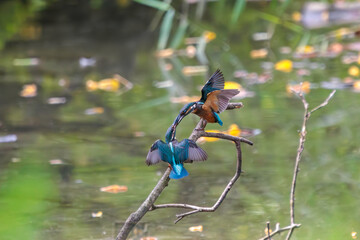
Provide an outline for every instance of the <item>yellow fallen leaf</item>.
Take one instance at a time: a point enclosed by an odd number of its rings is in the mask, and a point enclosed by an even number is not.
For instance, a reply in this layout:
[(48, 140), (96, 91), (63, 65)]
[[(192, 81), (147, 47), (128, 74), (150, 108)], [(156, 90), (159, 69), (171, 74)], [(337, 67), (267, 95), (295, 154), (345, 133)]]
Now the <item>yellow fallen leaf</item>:
[(351, 29), (347, 28), (340, 28), (336, 30), (335, 31), (335, 36), (337, 39), (341, 39), (343, 36), (353, 33), (353, 31)]
[(209, 42), (215, 39), (216, 37), (216, 33), (214, 32), (209, 31), (205, 31), (203, 35), (207, 43), (208, 42)]
[(250, 54), (251, 58), (256, 59), (261, 58), (265, 58), (268, 54), (268, 50), (264, 48), (260, 49), (250, 51)]
[(92, 213), (92, 217), (95, 218), (101, 218), (103, 216), (103, 212), (101, 211), (97, 211), (99, 212)]
[(286, 90), (289, 95), (293, 94), (293, 92), (298, 92), (296, 93), (301, 92), (306, 93), (306, 94), (310, 92), (310, 86), (311, 86), (310, 82), (306, 81), (301, 84), (291, 85), (292, 84), (287, 84), (286, 89)]
[[(203, 137), (200, 139), (206, 142), (214, 142), (219, 140), (219, 138), (207, 137)], [(208, 130), (205, 132), (220, 133), (222, 132), (218, 130)]]
[(300, 12), (296, 11), (292, 13), (292, 20), (296, 22), (297, 22), (301, 21), (302, 17), (302, 14)]
[(182, 72), (185, 76), (189, 76), (202, 75), (206, 72), (208, 71), (208, 66), (204, 65), (200, 65), (198, 66), (187, 66), (183, 67)]
[(203, 230), (203, 226), (201, 225), (197, 226), (193, 226), (189, 228), (189, 231), (194, 232), (202, 232)]
[(230, 81), (226, 81), (228, 82), (225, 82), (224, 89), (242, 89), (242, 87), (239, 83)]
[(104, 108), (102, 107), (96, 107), (92, 108), (86, 109), (84, 113), (87, 115), (91, 115), (100, 114), (104, 113)]
[(127, 186), (111, 185), (109, 186), (100, 188), (100, 191), (104, 192), (113, 193), (125, 192), (129, 189), (128, 188)]
[(230, 135), (239, 137), (241, 133), (241, 129), (239, 128), (237, 124), (231, 124), (229, 128), (225, 133)]
[(351, 66), (348, 71), (348, 74), (352, 76), (359, 76), (360, 72), (359, 68), (356, 66)]
[(115, 92), (119, 90), (120, 86), (120, 83), (117, 78), (106, 78), (108, 79), (103, 79), (98, 82), (98, 88), (105, 91)]
[(98, 89), (98, 83), (92, 80), (87, 80), (86, 83), (86, 87), (87, 91), (94, 91)]
[(168, 58), (173, 56), (175, 52), (174, 49), (168, 48), (167, 49), (159, 50), (156, 52), (156, 57), (161, 58)]
[(314, 53), (315, 51), (314, 47), (307, 45), (299, 47), (298, 47), (296, 51), (298, 53), (307, 54)]
[(285, 59), (280, 61), (275, 64), (275, 69), (279, 71), (286, 72), (291, 72), (292, 70), (292, 68), (293, 64), (291, 60), (289, 60)]
[(31, 97), (35, 97), (37, 94), (37, 86), (34, 84), (26, 84), (25, 86), (24, 84), (22, 91), (20, 92), (20, 96), (23, 97), (27, 97), (25, 98)]
[(360, 91), (360, 80), (356, 81), (354, 81), (353, 86), (354, 90), (359, 91)]
[(272, 232), (272, 230), (267, 228), (267, 227), (264, 229), (265, 235), (271, 234)]

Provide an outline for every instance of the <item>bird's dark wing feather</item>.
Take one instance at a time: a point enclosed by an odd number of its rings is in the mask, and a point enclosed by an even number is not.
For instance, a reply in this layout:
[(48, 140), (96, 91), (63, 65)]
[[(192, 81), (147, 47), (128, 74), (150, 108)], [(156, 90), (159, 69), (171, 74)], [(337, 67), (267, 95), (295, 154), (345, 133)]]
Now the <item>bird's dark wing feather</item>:
[(222, 72), (218, 68), (215, 72), (209, 79), (204, 86), (201, 91), (202, 95), (201, 101), (205, 102), (208, 94), (213, 91), (215, 90), (219, 90), (224, 89), (224, 87), (225, 81)]
[(159, 163), (161, 160), (166, 162), (170, 162), (171, 156), (171, 150), (169, 146), (161, 140), (158, 140), (154, 142), (149, 151), (146, 158), (146, 161), (145, 161), (147, 165), (151, 165)]
[(218, 110), (219, 112), (223, 112), (227, 107), (231, 98), (238, 94), (240, 91), (236, 89), (223, 89), (225, 90), (221, 90), (219, 94), (217, 94), (218, 104)]
[(188, 159), (189, 145), (188, 139), (185, 139), (175, 145), (174, 153), (175, 157), (175, 162), (178, 164), (182, 163)]
[(203, 161), (207, 160), (207, 154), (204, 150), (197, 146), (197, 144), (193, 141), (188, 139), (189, 145), (189, 154), (188, 152), (189, 157), (187, 161), (184, 162), (188, 162), (199, 161)]

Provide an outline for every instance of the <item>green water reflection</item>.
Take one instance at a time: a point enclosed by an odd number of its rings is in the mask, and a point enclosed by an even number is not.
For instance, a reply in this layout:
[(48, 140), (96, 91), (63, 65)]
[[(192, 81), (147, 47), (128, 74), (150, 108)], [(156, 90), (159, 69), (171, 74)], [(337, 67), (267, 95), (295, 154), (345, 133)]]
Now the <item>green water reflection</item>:
[[(205, 82), (206, 76), (186, 77), (181, 73), (183, 66), (199, 65), (198, 60), (181, 57), (160, 60), (155, 57), (159, 31), (149, 31), (149, 24), (155, 22), (157, 10), (129, 1), (92, 1), (88, 4), (81, 1), (50, 1), (45, 5), (30, 1), (9, 1), (0, 5), (0, 12), (6, 12), (10, 4), (18, 4), (21, 14), (16, 14), (16, 19), (0, 18), (0, 25), (12, 25), (0, 38), (4, 45), (0, 61), (0, 136), (16, 135), (16, 141), (0, 143), (0, 239), (112, 239), (127, 216), (138, 207), (155, 185), (167, 164), (148, 167), (143, 163), (151, 143), (162, 137), (183, 104), (170, 103), (172, 97), (198, 95), (200, 86)], [(285, 226), (289, 221), (289, 191), (303, 113), (302, 102), (286, 93), (286, 85), (291, 82), (309, 81), (315, 86), (334, 77), (345, 78), (349, 66), (342, 63), (341, 56), (334, 58), (317, 58), (293, 61), (324, 64), (325, 69), (311, 69), (309, 76), (300, 76), (294, 71), (287, 73), (271, 70), (272, 79), (266, 83), (253, 85), (234, 77), (234, 71), (241, 70), (261, 74), (263, 62), (275, 63), (293, 55), (281, 53), (279, 49), (284, 46), (297, 47), (306, 34), (322, 36), (332, 29), (306, 30), (299, 25), (282, 24), (290, 19), (292, 12), (301, 8), (302, 2), (293, 2), (287, 6), (262, 3), (247, 4), (236, 20), (231, 4), (220, 3), (208, 3), (202, 17), (197, 21), (195, 7), (190, 5), (189, 25), (185, 37), (199, 37), (205, 30), (216, 32), (216, 39), (207, 44), (205, 52), (210, 66), (209, 73), (220, 66), (227, 81), (235, 81), (254, 93), (254, 97), (242, 99), (245, 107), (239, 110), (222, 113), (223, 127), (209, 124), (208, 129), (225, 130), (234, 122), (242, 128), (261, 129), (262, 133), (251, 138), (255, 146), (244, 146), (244, 173), (217, 212), (199, 214), (184, 219), (175, 225), (172, 222), (179, 210), (167, 209), (150, 212), (144, 218), (136, 231), (163, 239), (256, 239), (262, 237), (267, 220)], [(313, 114), (308, 125), (308, 135), (296, 192), (296, 221), (303, 226), (295, 231), (294, 239), (351, 239), (351, 231), (359, 231), (359, 137), (359, 94), (347, 89), (339, 90), (327, 107)], [(209, 155), (208, 161), (187, 166), (190, 176), (178, 181), (172, 181), (159, 199), (158, 203), (179, 202), (208, 206), (213, 204), (233, 174), (235, 153), (233, 144), (223, 141), (205, 143), (201, 146)], [(111, 78), (114, 74), (120, 74), (134, 84), (132, 89), (123, 93), (86, 90), (86, 81)], [(197, 116), (188, 116), (178, 129), (178, 139), (187, 138), (198, 120)], [(308, 102), (314, 107), (326, 98), (330, 89), (313, 88), (307, 96)], [(269, 25), (273, 24), (274, 36), (270, 41), (253, 41), (253, 33), (267, 31)], [(101, 192), (99, 188), (113, 184), (126, 185), (129, 191), (116, 194)], [(272, 51), (265, 60), (252, 59), (249, 54), (251, 49), (268, 48)], [(23, 84), (37, 84), (37, 96), (28, 98), (20, 97)], [(14, 64), (14, 59), (37, 59), (33, 65), (21, 66)], [(85, 115), (86, 108), (102, 107), (103, 114)], [(23, 22), (29, 18), (35, 27), (31, 35), (20, 35), (30, 27)], [(81, 58), (96, 59), (96, 64), (85, 66), (78, 64)], [(64, 104), (48, 104), (49, 99), (54, 97), (66, 99)], [(204, 228), (203, 232), (189, 232), (188, 227), (201, 224)], [(171, 87), (159, 88), (157, 84), (172, 80)], [(92, 218), (91, 213), (103, 211), (103, 218)], [(61, 160), (62, 164), (50, 164), (52, 160)], [(164, 66), (173, 67), (172, 71), (164, 71)], [(177, 19), (181, 7), (175, 6)], [(23, 9), (33, 9), (29, 14)], [(283, 23), (274, 24), (279, 18)]]

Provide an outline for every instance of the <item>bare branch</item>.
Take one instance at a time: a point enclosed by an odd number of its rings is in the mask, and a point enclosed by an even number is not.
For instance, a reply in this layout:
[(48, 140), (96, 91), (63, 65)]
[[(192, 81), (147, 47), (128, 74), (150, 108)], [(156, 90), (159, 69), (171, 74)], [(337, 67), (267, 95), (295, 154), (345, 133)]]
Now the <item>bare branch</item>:
[(168, 184), (169, 180), (169, 176), (171, 169), (168, 167), (161, 178), (146, 199), (140, 206), (137, 210), (130, 215), (122, 227), (116, 238), (116, 240), (125, 240), (132, 229), (141, 219), (149, 210), (153, 204), (159, 196), (163, 190)]
[(334, 95), (336, 92), (336, 90), (333, 90), (327, 98), (328, 99), (324, 99), (326, 100), (318, 106), (311, 110), (310, 113), (312, 113), (321, 108), (327, 105), (329, 101)]
[[(294, 167), (293, 176), (290, 193), (290, 225), (284, 228), (275, 230), (270, 236), (270, 237), (274, 235), (283, 231), (288, 231), (286, 238), (286, 240), (290, 239), (295, 228), (302, 226), (295, 223), (295, 191), (297, 182), (297, 178), (299, 170), (299, 166), (304, 148), (306, 137), (307, 132), (306, 131), (306, 125), (312, 113), (321, 108), (327, 105), (329, 101), (334, 95), (336, 91), (334, 89), (329, 95), (322, 103), (310, 111), (309, 110), (309, 105), (305, 98), (304, 94), (300, 91), (301, 92), (295, 92), (301, 100), (303, 104), (304, 108), (304, 114), (302, 126), (300, 133), (299, 143)], [(268, 236), (266, 236), (261, 239), (268, 239)]]
[(241, 142), (244, 142), (250, 145), (253, 145), (253, 143), (245, 138), (237, 137), (225, 134), (219, 133), (213, 133), (197, 130), (197, 137), (213, 137), (233, 141), (237, 150), (237, 166), (236, 171), (234, 175), (227, 185), (218, 199), (215, 204), (211, 207), (203, 207), (185, 204), (176, 203), (156, 205), (153, 206), (152, 209), (165, 208), (177, 208), (194, 209), (191, 211), (176, 215), (177, 219), (176, 218), (175, 223), (176, 223), (185, 217), (199, 212), (213, 212), (219, 207), (226, 197), (233, 185), (237, 180), (240, 176), (242, 171), (242, 163)]
[[(168, 204), (154, 205), (156, 200), (167, 185), (169, 181), (170, 167), (165, 171), (163, 175), (147, 198), (135, 212), (130, 215), (122, 227), (119, 233), (116, 238), (116, 240), (125, 240), (132, 229), (141, 219), (148, 211), (157, 209), (162, 208), (174, 207), (192, 209), (194, 210), (192, 211), (176, 215), (177, 219), (175, 223), (179, 221), (184, 217), (198, 212), (212, 212), (216, 210), (220, 205), (233, 185), (239, 177), (241, 173), (241, 167), (242, 161), (241, 148), (240, 143), (244, 142), (252, 146), (252, 142), (244, 138), (231, 136), (226, 134), (222, 134), (218, 135), (213, 133), (206, 133), (204, 130), (207, 124), (206, 120), (200, 119), (200, 120), (190, 135), (189, 139), (195, 141), (201, 137), (216, 137), (229, 140), (234, 141), (237, 151), (238, 156), (237, 161), (237, 167), (236, 172), (234, 176), (230, 181), (217, 201), (211, 208), (201, 207), (196, 206), (187, 204)], [(227, 110), (237, 109), (243, 107), (243, 103), (229, 103)]]
[(277, 224), (276, 227), (276, 229), (272, 232), (266, 236), (262, 238), (258, 239), (261, 240), (270, 240), (272, 236), (273, 236), (285, 231), (289, 231), (291, 229), (298, 228), (302, 225), (301, 224), (297, 224), (291, 225), (281, 228), (279, 228), (279, 224)]

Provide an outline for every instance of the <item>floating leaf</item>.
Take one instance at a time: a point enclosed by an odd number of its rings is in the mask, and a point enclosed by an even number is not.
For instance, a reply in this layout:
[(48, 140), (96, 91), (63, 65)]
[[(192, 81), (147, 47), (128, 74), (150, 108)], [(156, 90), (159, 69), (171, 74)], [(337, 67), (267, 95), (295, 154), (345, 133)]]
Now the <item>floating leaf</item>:
[(268, 54), (268, 50), (264, 48), (260, 49), (254, 50), (253, 49), (250, 53), (251, 58), (256, 59), (261, 58), (265, 58)]
[(115, 92), (119, 91), (121, 84), (124, 86), (125, 90), (130, 90), (133, 86), (133, 84), (129, 81), (123, 77), (118, 74), (116, 74), (111, 78), (109, 78), (103, 79), (98, 82), (91, 80), (86, 81), (86, 89), (89, 91), (94, 91), (99, 89), (102, 90), (111, 92)]
[(47, 101), (48, 104), (53, 105), (62, 104), (66, 103), (66, 98), (64, 97), (51, 97), (53, 98), (49, 98)]
[(140, 240), (158, 240), (158, 238), (156, 237), (144, 237), (140, 238)]
[(307, 54), (314, 53), (315, 51), (314, 47), (312, 46), (306, 45), (304, 46), (298, 47), (296, 51), (298, 53)]
[(298, 92), (302, 92), (306, 94), (310, 92), (310, 88), (311, 86), (310, 82), (306, 81), (300, 84), (296, 84), (292, 85), (287, 83), (286, 90), (289, 95), (293, 94), (293, 92), (300, 93)]
[(183, 67), (182, 71), (185, 76), (189, 76), (202, 75), (206, 72), (208, 71), (208, 66), (204, 65), (199, 65), (201, 66), (187, 66)]
[(207, 43), (215, 39), (216, 39), (216, 33), (211, 31), (206, 31), (203, 33), (203, 37), (205, 38), (206, 43)]
[(15, 157), (11, 159), (11, 162), (16, 163), (21, 162), (21, 159), (19, 158), (15, 158)]
[(116, 78), (106, 78), (108, 79), (103, 79), (98, 82), (98, 88), (105, 91), (115, 92), (119, 90), (120, 86), (120, 83), (118, 79)]
[(360, 69), (356, 66), (351, 66), (348, 71), (348, 74), (352, 76), (359, 76), (360, 74)]
[(264, 229), (265, 235), (268, 235), (272, 233), (272, 230), (267, 228), (267, 227)]
[(96, 59), (95, 58), (91, 58), (81, 57), (79, 60), (79, 64), (81, 68), (87, 68), (85, 67), (95, 66), (96, 63)]
[(16, 142), (17, 140), (17, 135), (13, 134), (8, 134), (10, 135), (0, 136), (0, 143)]
[(230, 81), (226, 81), (224, 87), (224, 89), (242, 89), (242, 87), (239, 83)]
[(96, 212), (94, 214), (94, 212), (90, 215), (94, 218), (101, 218), (103, 216), (103, 212), (101, 211)]
[(157, 51), (156, 53), (156, 57), (161, 58), (169, 58), (173, 56), (174, 56), (175, 51), (173, 50), (175, 49), (169, 48), (165, 48), (167, 49), (162, 49)]
[(86, 87), (87, 91), (94, 91), (98, 89), (98, 85), (97, 82), (96, 82), (92, 80), (87, 80), (86, 83)]
[(202, 232), (203, 230), (203, 226), (201, 225), (197, 226), (193, 226), (189, 228), (189, 231), (192, 232)]
[[(209, 137), (201, 137), (199, 140), (199, 142), (214, 142), (219, 140), (219, 138)], [(205, 132), (216, 133), (221, 133), (221, 131), (217, 130), (208, 130)]]
[(127, 186), (114, 185), (110, 185), (110, 186), (100, 188), (100, 191), (105, 192), (112, 193), (116, 193), (125, 192), (129, 189), (128, 188)]
[(226, 133), (230, 135), (239, 137), (241, 133), (241, 129), (239, 128), (237, 124), (231, 124), (229, 128), (226, 132)]
[(275, 69), (279, 71), (286, 72), (291, 72), (292, 70), (293, 64), (291, 60), (289, 60), (285, 59), (280, 61), (275, 64)]
[(296, 11), (292, 13), (292, 20), (296, 22), (300, 22), (302, 18), (302, 14), (300, 12)]
[(95, 108), (90, 108), (85, 110), (84, 113), (84, 114), (89, 115), (101, 114), (104, 113), (104, 108), (100, 107), (93, 107)]
[(353, 89), (358, 92), (360, 91), (360, 80), (356, 81), (354, 81), (353, 84)]
[(52, 165), (61, 165), (65, 163), (60, 159), (52, 159), (48, 161), (50, 162), (49, 163)]
[(141, 131), (137, 131), (133, 133), (135, 137), (144, 137), (146, 135), (145, 132)]
[(23, 97), (29, 98), (30, 97), (35, 97), (37, 94), (37, 86), (34, 84), (26, 84), (25, 86), (24, 84), (22, 91), (20, 92), (20, 96)]

